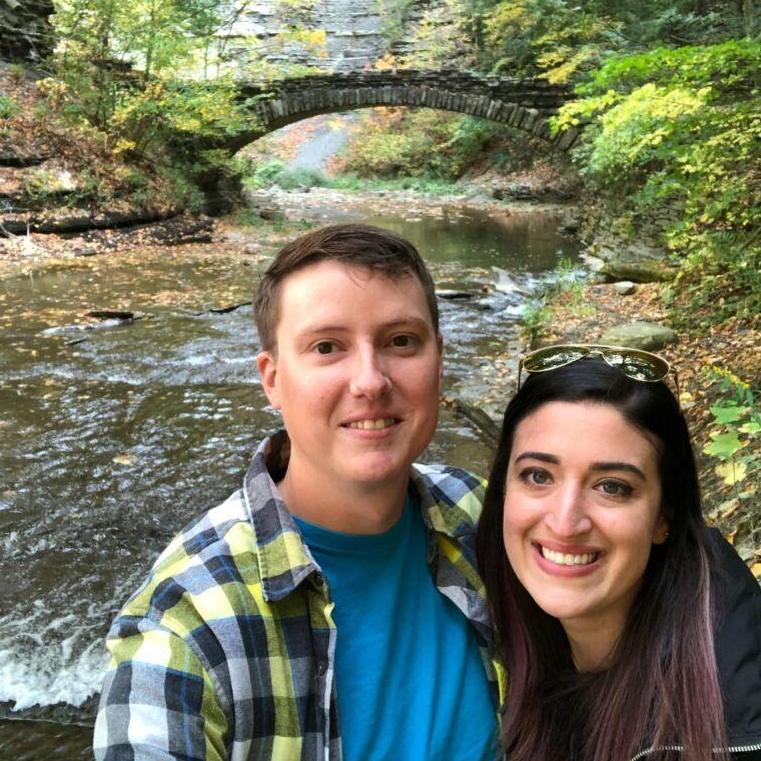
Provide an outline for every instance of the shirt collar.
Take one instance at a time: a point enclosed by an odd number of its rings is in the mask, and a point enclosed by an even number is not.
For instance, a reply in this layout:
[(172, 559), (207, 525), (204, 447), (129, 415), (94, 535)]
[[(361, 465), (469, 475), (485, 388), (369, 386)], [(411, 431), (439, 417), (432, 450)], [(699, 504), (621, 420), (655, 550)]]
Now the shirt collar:
[[(287, 469), (290, 452), (290, 440), (286, 431), (282, 430), (272, 436), (264, 439), (256, 450), (244, 479), (244, 498), (256, 539), (257, 555), (264, 598), (268, 601), (281, 600), (296, 589), (310, 574), (320, 571), (291, 514), (276, 488), (276, 482), (282, 479)], [(419, 499), (424, 522), (428, 530), (436, 531), (456, 540), (462, 525), (462, 514), (454, 503), (450, 504), (437, 498), (429, 487), (423, 474), (413, 466), (411, 470), (411, 481)]]
[(320, 570), (303, 541), (294, 520), (277, 490), (275, 482), (284, 476), (290, 452), (290, 441), (285, 431), (280, 431), (271, 437), (264, 439), (255, 452), (244, 480), (243, 495), (255, 536), (261, 583), (265, 600), (274, 601), (282, 599), (292, 592), (308, 575)]

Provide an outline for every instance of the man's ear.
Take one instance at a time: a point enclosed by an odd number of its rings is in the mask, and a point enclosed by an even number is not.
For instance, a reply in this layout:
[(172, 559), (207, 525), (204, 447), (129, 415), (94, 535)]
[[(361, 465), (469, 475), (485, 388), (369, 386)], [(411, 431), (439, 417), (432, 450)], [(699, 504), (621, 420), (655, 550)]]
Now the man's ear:
[(271, 406), (275, 409), (281, 409), (277, 384), (277, 360), (273, 353), (269, 351), (263, 351), (258, 354), (256, 358), (256, 364), (261, 378), (262, 386)]
[(444, 374), (443, 358), (444, 352), (444, 343), (442, 334), (439, 332), (436, 337), (437, 349), (438, 347), (439, 361), (438, 373), (439, 383), (439, 394), (443, 392)]

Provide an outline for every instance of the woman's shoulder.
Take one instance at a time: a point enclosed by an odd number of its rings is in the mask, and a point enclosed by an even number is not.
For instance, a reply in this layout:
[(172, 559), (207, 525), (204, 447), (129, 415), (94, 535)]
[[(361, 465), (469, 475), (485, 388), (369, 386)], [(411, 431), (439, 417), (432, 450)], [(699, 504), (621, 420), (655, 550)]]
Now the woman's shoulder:
[[(717, 620), (715, 643), (720, 682), (726, 705), (727, 730), (730, 747), (755, 747), (761, 752), (761, 587), (733, 548), (714, 528), (708, 532), (714, 561), (712, 591)], [(756, 758), (746, 752), (737, 757), (743, 761)]]

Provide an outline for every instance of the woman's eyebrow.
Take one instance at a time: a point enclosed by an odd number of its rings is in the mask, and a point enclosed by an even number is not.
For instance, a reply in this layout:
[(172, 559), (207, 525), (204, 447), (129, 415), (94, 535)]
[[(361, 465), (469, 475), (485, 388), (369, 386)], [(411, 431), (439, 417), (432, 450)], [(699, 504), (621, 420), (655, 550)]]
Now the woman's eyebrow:
[[(591, 464), (590, 470), (601, 471), (605, 472), (621, 470), (630, 472), (636, 475), (643, 480), (646, 480), (646, 476), (642, 470), (631, 463), (615, 461), (609, 462), (596, 462)], [(514, 462), (517, 463), (525, 459), (532, 459), (552, 464), (560, 464), (559, 458), (554, 455), (547, 453), (535, 451), (526, 451), (517, 456)]]
[(604, 471), (611, 471), (622, 470), (630, 472), (636, 475), (643, 480), (647, 480), (644, 473), (641, 469), (630, 463), (624, 462), (596, 462), (591, 465), (591, 470)]
[(534, 451), (526, 451), (517, 456), (514, 462), (518, 462), (525, 459), (534, 459), (553, 464), (559, 464), (559, 458), (552, 454)]

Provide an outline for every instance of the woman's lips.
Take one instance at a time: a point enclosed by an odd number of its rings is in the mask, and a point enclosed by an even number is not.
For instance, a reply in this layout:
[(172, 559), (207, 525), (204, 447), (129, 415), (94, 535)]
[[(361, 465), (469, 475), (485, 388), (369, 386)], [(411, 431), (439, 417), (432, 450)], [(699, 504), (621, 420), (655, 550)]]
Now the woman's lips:
[(580, 547), (552, 548), (540, 542), (532, 543), (539, 566), (550, 574), (570, 577), (581, 576), (594, 571), (599, 567), (603, 552), (587, 547)]

